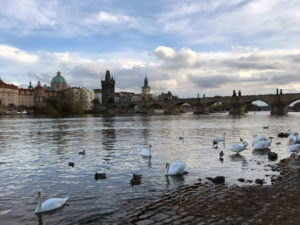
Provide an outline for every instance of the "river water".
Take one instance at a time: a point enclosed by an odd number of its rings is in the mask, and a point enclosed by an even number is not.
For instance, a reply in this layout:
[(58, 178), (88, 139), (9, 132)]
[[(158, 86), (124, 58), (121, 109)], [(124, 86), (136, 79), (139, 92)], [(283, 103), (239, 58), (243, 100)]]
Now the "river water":
[[(227, 185), (238, 184), (237, 178), (252, 179), (263, 178), (270, 184), (266, 174), (277, 174), (264, 165), (276, 163), (268, 160), (266, 154), (252, 151), (251, 147), (253, 134), (259, 134), (274, 137), (271, 147), (272, 151), (279, 153), (279, 160), (290, 155), (288, 151), (288, 140), (277, 138), (278, 133), (289, 129), (299, 131), (300, 113), (291, 113), (283, 117), (271, 117), (267, 111), (243, 116), (231, 116), (225, 113), (195, 116), (189, 113), (176, 115), (101, 117), (88, 116), (77, 118), (35, 118), (24, 116), (14, 117), (4, 116), (0, 118), (0, 224), (76, 224), (86, 221), (91, 217), (113, 214), (116, 210), (121, 209), (128, 200), (158, 196), (167, 190), (171, 190), (182, 185), (195, 183), (200, 178), (205, 181), (205, 177), (221, 175), (225, 176)], [(51, 213), (45, 214), (38, 218), (34, 213), (37, 203), (37, 190), (42, 190), (43, 199), (69, 196), (68, 206)], [(186, 164), (190, 173), (180, 178), (165, 178), (165, 164), (177, 159), (183, 160)], [(248, 150), (243, 151), (240, 156), (233, 155), (228, 149), (231, 144), (239, 142), (240, 136), (249, 143)], [(140, 157), (140, 150), (148, 144), (152, 144), (152, 161)], [(221, 144), (218, 149), (214, 149), (212, 145), (213, 138), (226, 133), (225, 147)], [(133, 173), (142, 174), (142, 181), (140, 185), (131, 186), (130, 181)], [(107, 180), (94, 180), (95, 171), (107, 173)], [(219, 159), (219, 153), (223, 149), (225, 154), (223, 163)], [(76, 163), (73, 168), (68, 166), (69, 161)], [(86, 155), (78, 155), (81, 150), (86, 150)], [(177, 139), (184, 132), (184, 141)], [(269, 124), (269, 129), (263, 129), (262, 126)]]

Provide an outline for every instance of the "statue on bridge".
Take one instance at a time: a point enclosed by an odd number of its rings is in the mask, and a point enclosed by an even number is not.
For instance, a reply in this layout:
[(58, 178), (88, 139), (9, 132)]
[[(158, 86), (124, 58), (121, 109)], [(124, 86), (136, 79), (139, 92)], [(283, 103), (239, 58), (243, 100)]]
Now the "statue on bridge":
[(241, 96), (241, 90), (238, 91), (238, 96)]
[(237, 91), (233, 90), (233, 94), (232, 97), (236, 97), (237, 95), (236, 96), (236, 92)]

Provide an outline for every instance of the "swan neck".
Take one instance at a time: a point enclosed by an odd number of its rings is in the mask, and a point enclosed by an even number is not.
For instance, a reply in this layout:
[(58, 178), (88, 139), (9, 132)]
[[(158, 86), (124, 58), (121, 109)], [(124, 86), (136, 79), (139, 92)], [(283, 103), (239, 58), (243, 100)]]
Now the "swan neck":
[(39, 195), (38, 200), (38, 205), (36, 211), (36, 212), (40, 212), (42, 203), (41, 195), (40, 197)]

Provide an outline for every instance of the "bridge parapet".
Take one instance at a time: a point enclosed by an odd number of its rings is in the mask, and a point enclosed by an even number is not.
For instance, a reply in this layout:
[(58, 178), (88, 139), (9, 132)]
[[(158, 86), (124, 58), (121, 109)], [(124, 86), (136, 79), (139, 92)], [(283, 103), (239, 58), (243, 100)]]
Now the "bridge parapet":
[(258, 95), (252, 95), (234, 96), (236, 97), (228, 96), (218, 96), (202, 98), (186, 98), (166, 100), (161, 100), (144, 102), (126, 103), (122, 103), (115, 106), (124, 109), (130, 108), (132, 112), (132, 107), (139, 106), (137, 107), (143, 108), (145, 112), (151, 112), (155, 108), (162, 109), (166, 113), (178, 112), (181, 105), (186, 103), (190, 105), (194, 108), (194, 112), (198, 114), (208, 114), (209, 110), (209, 107), (215, 103), (220, 102), (230, 108), (230, 114), (237, 115), (243, 115), (248, 104), (254, 101), (262, 101), (270, 106), (272, 115), (283, 115), (287, 114), (288, 107), (291, 103), (295, 101), (300, 100), (300, 93), (295, 93), (291, 94), (282, 94), (274, 95), (276, 94)]

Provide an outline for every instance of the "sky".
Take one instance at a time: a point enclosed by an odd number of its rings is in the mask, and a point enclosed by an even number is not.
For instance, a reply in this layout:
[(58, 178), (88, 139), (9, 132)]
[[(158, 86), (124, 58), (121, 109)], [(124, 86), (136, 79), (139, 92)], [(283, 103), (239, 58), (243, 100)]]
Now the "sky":
[(27, 87), (30, 80), (35, 86), (38, 81), (48, 85), (59, 69), (67, 81), (69, 86), (92, 88), (101, 88), (101, 80), (105, 75), (105, 71), (109, 70), (116, 80), (116, 91), (128, 91), (140, 93), (144, 78), (147, 74), (152, 93), (171, 92), (180, 97), (196, 97), (198, 92), (207, 96), (222, 95), (231, 95), (233, 89), (242, 91), (242, 94), (263, 94), (276, 93), (276, 88), (283, 89), (284, 93), (300, 92), (300, 0), (153, 0), (149, 1), (137, 0), (54, 0), (49, 1), (39, 0), (1, 0), (0, 15), (0, 76), (3, 81), (23, 87)]

